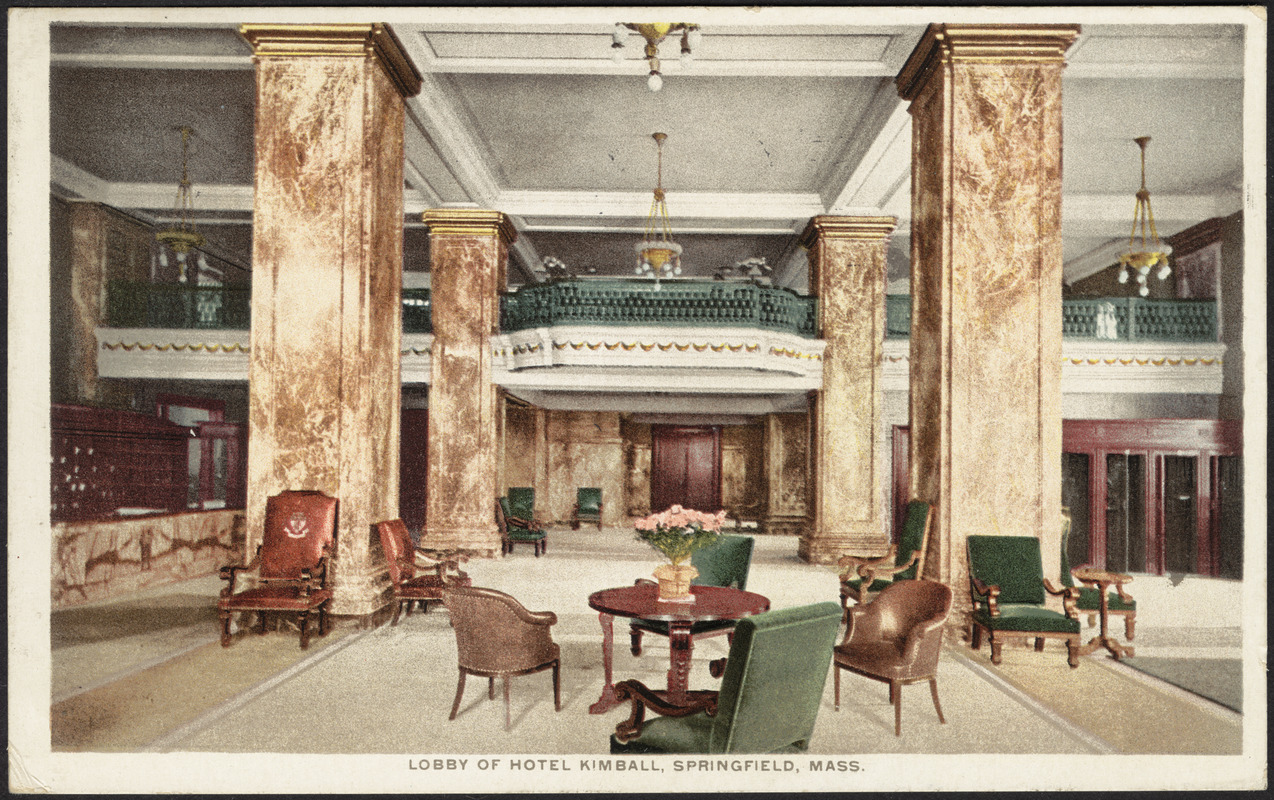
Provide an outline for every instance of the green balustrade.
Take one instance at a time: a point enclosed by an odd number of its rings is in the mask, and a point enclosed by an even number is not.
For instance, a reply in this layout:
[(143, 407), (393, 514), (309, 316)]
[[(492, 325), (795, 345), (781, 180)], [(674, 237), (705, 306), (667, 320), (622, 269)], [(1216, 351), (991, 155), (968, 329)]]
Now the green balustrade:
[(250, 287), (246, 285), (222, 286), (204, 286), (184, 284), (155, 284), (144, 282), (113, 280), (107, 286), (107, 321), (111, 327), (248, 330), (250, 318)]
[[(1215, 300), (1161, 300), (1136, 297), (1100, 298), (1066, 298), (1062, 302), (1062, 337), (1070, 339), (1176, 341), (1204, 342), (1217, 340), (1217, 305)], [(911, 302), (910, 295), (891, 295), (886, 298), (886, 334), (888, 338), (907, 338), (910, 332)]]
[(815, 298), (799, 295), (786, 289), (759, 286), (751, 283), (711, 281), (663, 281), (657, 289), (651, 281), (592, 280), (557, 282), (527, 285), (505, 296), (502, 308), (502, 331), (512, 331), (557, 325), (672, 326), (748, 327), (787, 332), (811, 338), (815, 336), (817, 309)]

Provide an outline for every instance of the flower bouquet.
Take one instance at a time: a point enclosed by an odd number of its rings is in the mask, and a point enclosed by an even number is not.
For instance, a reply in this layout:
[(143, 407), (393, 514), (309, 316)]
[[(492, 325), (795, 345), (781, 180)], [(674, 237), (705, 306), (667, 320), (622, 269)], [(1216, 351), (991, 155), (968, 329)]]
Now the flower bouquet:
[(650, 545), (669, 559), (669, 564), (662, 565), (653, 572), (659, 583), (659, 600), (664, 601), (691, 601), (690, 583), (698, 574), (696, 569), (686, 562), (694, 551), (713, 544), (717, 541), (725, 518), (725, 510), (713, 515), (675, 505), (665, 511), (642, 518), (635, 523), (638, 538)]

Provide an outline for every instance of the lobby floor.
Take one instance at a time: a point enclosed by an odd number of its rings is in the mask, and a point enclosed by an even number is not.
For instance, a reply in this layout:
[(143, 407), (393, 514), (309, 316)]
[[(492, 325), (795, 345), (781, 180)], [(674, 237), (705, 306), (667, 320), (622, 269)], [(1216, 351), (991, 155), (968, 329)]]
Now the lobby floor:
[[(630, 530), (553, 529), (547, 554), (537, 559), (525, 545), (503, 559), (471, 561), (466, 568), (475, 584), (507, 591), (532, 610), (553, 610), (559, 618), (552, 635), (562, 648), (562, 710), (554, 713), (549, 671), (512, 680), (512, 730), (505, 731), (502, 696), (488, 701), (484, 681), (471, 678), (456, 721), (448, 721), (457, 679), (454, 635), (442, 606), (370, 630), (347, 621), (303, 652), (291, 627), (262, 637), (244, 632), (228, 650), (216, 644), (214, 604), (219, 582), (211, 576), (96, 605), (55, 612), (52, 624), (52, 731), (54, 752), (257, 754), (505, 754), (608, 754), (608, 736), (627, 714), (627, 706), (596, 716), (587, 711), (602, 689), (601, 638), (597, 614), (586, 605), (590, 592), (648, 576), (658, 559)], [(1089, 756), (1170, 754), (1232, 757), (1244, 753), (1244, 716), (1096, 653), (1069, 669), (1063, 645), (1050, 641), (1042, 654), (1021, 645), (1006, 645), (1003, 665), (991, 666), (988, 646), (975, 652), (956, 636), (948, 635), (939, 672), (939, 691), (947, 723), (939, 724), (925, 684), (903, 687), (903, 735), (895, 737), (887, 686), (842, 672), (841, 709), (834, 711), (829, 678), (809, 753), (834, 762), (880, 754), (1065, 756), (1065, 763), (1112, 764)], [(837, 598), (836, 571), (800, 561), (792, 538), (758, 537), (747, 589), (767, 595), (775, 609)], [(1242, 638), (1237, 619), (1203, 628), (1151, 614), (1137, 625), (1137, 655), (1237, 659)], [(637, 678), (655, 687), (667, 682), (668, 640), (648, 635), (642, 657), (630, 655), (625, 621), (616, 619), (614, 679)], [(706, 662), (727, 653), (725, 636), (695, 643), (691, 688), (713, 688)], [(1084, 783), (1084, 773), (1063, 770), (1038, 788), (1063, 788)]]

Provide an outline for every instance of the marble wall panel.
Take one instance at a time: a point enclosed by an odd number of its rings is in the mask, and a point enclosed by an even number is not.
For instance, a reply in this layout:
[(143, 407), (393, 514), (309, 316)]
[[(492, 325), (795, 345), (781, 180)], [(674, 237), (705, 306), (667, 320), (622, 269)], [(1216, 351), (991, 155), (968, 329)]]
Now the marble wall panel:
[(722, 457), (722, 504), (732, 518), (738, 520), (759, 521), (765, 516), (768, 491), (765, 464), (765, 426), (762, 420), (754, 424), (722, 426), (721, 435)]
[(238, 510), (217, 510), (132, 518), (60, 523), (52, 525), (52, 608), (56, 609), (105, 600), (140, 590), (216, 573), (223, 564), (243, 563), (245, 533), (243, 512)]
[(539, 453), (544, 447), (539, 422), (544, 412), (540, 409), (508, 403), (505, 407), (505, 427), (503, 473), (503, 491), (511, 486), (535, 487), (537, 483)]
[(629, 524), (623, 499), (625, 488), (625, 460), (624, 443), (620, 431), (620, 420), (618, 412), (584, 412), (548, 411), (547, 416), (547, 491), (537, 491), (537, 511), (543, 520), (570, 521), (578, 487), (599, 487), (603, 490), (603, 526), (623, 526)]
[(634, 422), (621, 418), (621, 432), (624, 450), (624, 488), (625, 511), (631, 517), (647, 516), (651, 513), (650, 504), (652, 458), (652, 436), (650, 423)]
[(767, 474), (767, 511), (763, 528), (768, 534), (799, 535), (806, 531), (810, 523), (810, 418), (808, 413), (789, 413), (773, 413), (766, 417), (765, 457)]
[(397, 516), (400, 388), (402, 160), (403, 102), (397, 88), (371, 57), (311, 56), (257, 60), (256, 175), (249, 416), (248, 538), (260, 536), (266, 497), (288, 488), (320, 489), (340, 499), (333, 613), (368, 614), (383, 602), (384, 578), (370, 551), (371, 523)]

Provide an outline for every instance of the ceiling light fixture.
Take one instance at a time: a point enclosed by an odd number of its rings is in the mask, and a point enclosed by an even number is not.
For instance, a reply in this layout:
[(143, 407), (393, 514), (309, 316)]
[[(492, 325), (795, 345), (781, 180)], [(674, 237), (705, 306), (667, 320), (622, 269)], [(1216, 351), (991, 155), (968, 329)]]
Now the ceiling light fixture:
[[(168, 264), (167, 249), (171, 249), (175, 255), (179, 271), (178, 280), (183, 283), (187, 281), (188, 252), (201, 247), (206, 243), (206, 238), (195, 229), (193, 195), (188, 167), (189, 142), (194, 131), (188, 126), (180, 126), (182, 141), (182, 170), (174, 210), (177, 219), (171, 226), (155, 234), (160, 246), (158, 256), (159, 266), (166, 268)], [(198, 251), (199, 271), (207, 271), (208, 267), (203, 253)]]
[[(1138, 294), (1144, 297), (1149, 294), (1147, 279), (1152, 268), (1159, 265), (1156, 276), (1161, 282), (1172, 272), (1169, 264), (1170, 246), (1160, 241), (1155, 228), (1149, 192), (1146, 186), (1145, 169), (1145, 156), (1147, 144), (1152, 140), (1149, 136), (1134, 138), (1141, 151), (1141, 187), (1137, 193), (1132, 227), (1127, 248), (1117, 256), (1121, 268), (1118, 277), (1119, 284), (1127, 283), (1131, 272), (1139, 285)], [(1139, 228), (1141, 241), (1137, 241)]]
[(657, 185), (653, 192), (653, 199), (646, 223), (643, 240), (634, 245), (639, 258), (635, 274), (654, 277), (657, 290), (661, 277), (671, 277), (681, 274), (680, 257), (683, 248), (673, 241), (664, 191), (662, 187), (662, 146), (668, 135), (657, 131), (651, 136), (657, 143), (658, 157)]
[(650, 69), (647, 85), (651, 92), (659, 91), (663, 84), (658, 55), (658, 46), (670, 33), (681, 32), (681, 52), (680, 61), (683, 68), (689, 68), (693, 62), (693, 49), (698, 47), (701, 37), (699, 25), (691, 23), (616, 23), (613, 31), (612, 57), (618, 64), (624, 60), (624, 42), (628, 31), (634, 31), (642, 35), (646, 42), (644, 56), (648, 62)]

